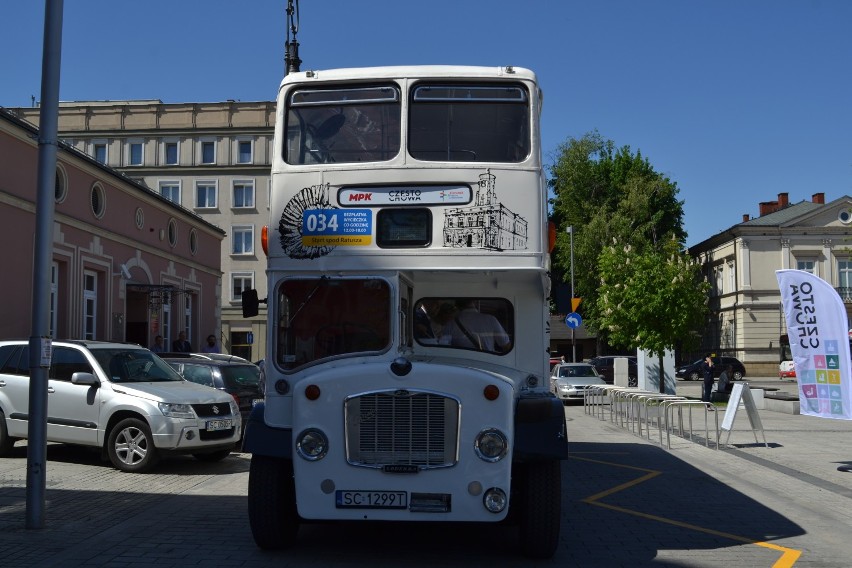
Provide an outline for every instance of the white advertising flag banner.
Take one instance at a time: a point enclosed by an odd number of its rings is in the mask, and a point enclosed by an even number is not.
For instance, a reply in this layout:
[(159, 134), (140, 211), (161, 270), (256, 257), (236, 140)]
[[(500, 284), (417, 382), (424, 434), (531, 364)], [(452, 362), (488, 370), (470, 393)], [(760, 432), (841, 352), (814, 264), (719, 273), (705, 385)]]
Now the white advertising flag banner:
[(801, 414), (848, 420), (852, 419), (852, 375), (848, 321), (844, 304), (834, 288), (817, 276), (801, 270), (778, 270), (776, 274), (780, 289), (784, 314), (798, 382)]

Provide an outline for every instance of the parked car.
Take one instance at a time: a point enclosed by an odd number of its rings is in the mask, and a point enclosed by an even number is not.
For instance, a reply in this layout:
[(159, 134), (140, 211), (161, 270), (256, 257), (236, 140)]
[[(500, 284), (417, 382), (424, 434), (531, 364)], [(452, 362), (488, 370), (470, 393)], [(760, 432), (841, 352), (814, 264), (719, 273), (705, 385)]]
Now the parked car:
[(551, 391), (560, 399), (564, 401), (583, 398), (585, 389), (590, 386), (607, 384), (599, 375), (593, 366), (587, 363), (561, 363), (554, 366), (551, 371), (550, 383)]
[[(733, 373), (729, 380), (740, 380), (746, 376), (746, 370), (743, 364), (737, 358), (724, 356), (725, 357), (713, 357), (713, 374), (714, 378), (718, 378), (727, 365), (731, 365)], [(687, 365), (682, 365), (676, 369), (675, 376), (685, 380), (703, 380), (703, 376), (701, 368), (704, 359), (700, 359)]]
[(614, 384), (614, 370), (616, 358), (626, 358), (628, 362), (628, 386), (635, 387), (638, 383), (638, 369), (637, 358), (634, 356), (627, 356), (611, 355), (609, 356), (601, 356), (590, 359), (588, 363), (595, 367), (601, 377), (609, 384)]
[(237, 357), (232, 361), (209, 357), (210, 354), (163, 353), (161, 357), (183, 376), (186, 380), (223, 391), (232, 396), (239, 409), (244, 427), (253, 407), (257, 402), (263, 400), (264, 396), (260, 384), (260, 370), (257, 365)]
[[(149, 471), (165, 453), (191, 454), (201, 461), (218, 461), (228, 456), (239, 439), (242, 421), (237, 405), (228, 394), (184, 380), (175, 370), (152, 352), (137, 345), (90, 341), (53, 341), (47, 387), (47, 441), (98, 447), (116, 468), (128, 472)], [(28, 340), (0, 341), (0, 456), (10, 452), (16, 440), (28, 438), (30, 360)]]

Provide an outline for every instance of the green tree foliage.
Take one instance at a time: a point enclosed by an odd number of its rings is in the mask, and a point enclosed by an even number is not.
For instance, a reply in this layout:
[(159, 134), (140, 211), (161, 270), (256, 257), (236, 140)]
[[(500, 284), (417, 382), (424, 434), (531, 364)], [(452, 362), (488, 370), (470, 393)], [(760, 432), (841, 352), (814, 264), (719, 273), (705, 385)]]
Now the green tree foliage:
[[(646, 247), (642, 250), (614, 239), (613, 244), (605, 247), (599, 256), (600, 292), (598, 303), (600, 314), (599, 326), (608, 331), (609, 341), (614, 345), (641, 349), (657, 354), (661, 370), (664, 351), (680, 346), (687, 348), (695, 344), (697, 337), (692, 332), (699, 328), (706, 313), (709, 284), (703, 280), (699, 265), (689, 257), (675, 239), (660, 242), (658, 247)], [(660, 380), (661, 391), (665, 381)]]
[(638, 152), (633, 154), (628, 146), (617, 149), (613, 141), (605, 140), (596, 130), (578, 139), (571, 138), (559, 148), (558, 157), (551, 169), (549, 184), (554, 196), (552, 200), (552, 218), (558, 229), (557, 245), (554, 254), (554, 269), (566, 282), (570, 273), (570, 238), (564, 229), (574, 226), (575, 297), (583, 297), (582, 311), (585, 325), (606, 342), (609, 331), (600, 325), (599, 294), (599, 256), (605, 244), (615, 239), (638, 250), (655, 247), (660, 242), (673, 239), (682, 246), (687, 235), (683, 228), (683, 202), (677, 199), (678, 189), (676, 184), (654, 170), (649, 161)]

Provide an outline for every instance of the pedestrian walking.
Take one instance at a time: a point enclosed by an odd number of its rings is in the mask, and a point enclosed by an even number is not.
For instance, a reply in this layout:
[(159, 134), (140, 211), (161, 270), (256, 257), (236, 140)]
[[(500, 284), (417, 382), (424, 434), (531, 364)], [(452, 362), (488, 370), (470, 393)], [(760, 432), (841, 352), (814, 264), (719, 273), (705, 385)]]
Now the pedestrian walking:
[(178, 339), (173, 342), (172, 347), (173, 352), (181, 352), (190, 353), (192, 350), (190, 342), (187, 339), (185, 330), (179, 333)]
[(204, 346), (202, 350), (203, 353), (220, 353), (220, 349), (216, 343), (216, 336), (212, 334), (207, 337), (207, 345)]
[(703, 377), (703, 382), (702, 401), (711, 402), (711, 393), (714, 382), (713, 371), (713, 362), (711, 354), (707, 353), (701, 366)]

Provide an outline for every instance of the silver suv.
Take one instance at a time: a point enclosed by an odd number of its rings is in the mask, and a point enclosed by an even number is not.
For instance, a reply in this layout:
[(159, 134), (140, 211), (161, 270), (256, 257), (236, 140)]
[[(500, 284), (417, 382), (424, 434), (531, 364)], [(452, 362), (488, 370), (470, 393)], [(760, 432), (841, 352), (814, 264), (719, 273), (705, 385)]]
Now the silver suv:
[[(190, 454), (202, 461), (217, 461), (227, 457), (241, 436), (241, 417), (233, 398), (227, 393), (184, 380), (174, 369), (149, 350), (135, 345), (88, 341), (54, 341), (48, 380), (47, 441), (99, 447), (117, 469), (129, 472), (143, 472), (151, 469), (162, 455), (170, 452)], [(29, 346), (26, 340), (0, 341), (0, 457), (10, 452), (16, 440), (28, 438)]]

